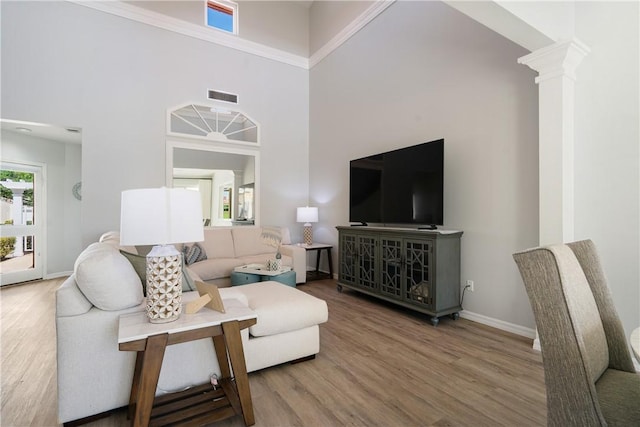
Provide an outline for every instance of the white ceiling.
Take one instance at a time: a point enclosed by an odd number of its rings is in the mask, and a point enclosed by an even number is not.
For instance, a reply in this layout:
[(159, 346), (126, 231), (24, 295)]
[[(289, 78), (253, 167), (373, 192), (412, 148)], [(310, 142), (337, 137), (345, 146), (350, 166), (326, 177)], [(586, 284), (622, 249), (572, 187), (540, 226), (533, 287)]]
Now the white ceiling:
[(81, 144), (81, 129), (73, 127), (64, 127), (40, 123), (5, 119), (0, 119), (0, 126), (3, 131), (11, 132), (63, 143)]

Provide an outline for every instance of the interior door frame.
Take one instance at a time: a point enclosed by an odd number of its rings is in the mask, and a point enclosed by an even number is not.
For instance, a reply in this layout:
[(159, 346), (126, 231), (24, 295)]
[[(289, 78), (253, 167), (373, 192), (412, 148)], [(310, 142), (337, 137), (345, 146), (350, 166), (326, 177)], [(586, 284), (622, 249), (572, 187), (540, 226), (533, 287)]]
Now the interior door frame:
[(3, 159), (0, 163), (0, 169), (5, 170), (12, 170), (29, 172), (34, 174), (34, 214), (35, 222), (33, 225), (7, 226), (0, 225), (0, 236), (4, 237), (16, 236), (14, 237), (30, 236), (34, 236), (35, 244), (33, 256), (34, 264), (34, 268), (15, 272), (1, 274), (0, 286), (8, 285), (33, 280), (41, 279), (45, 278), (47, 253), (47, 178), (47, 169), (46, 164), (37, 162), (25, 161), (16, 161)]

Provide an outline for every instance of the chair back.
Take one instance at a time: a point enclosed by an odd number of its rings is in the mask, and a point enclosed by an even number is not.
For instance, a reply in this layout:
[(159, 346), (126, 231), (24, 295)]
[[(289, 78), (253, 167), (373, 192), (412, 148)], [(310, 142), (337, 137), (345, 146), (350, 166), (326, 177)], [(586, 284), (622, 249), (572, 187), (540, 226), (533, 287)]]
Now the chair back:
[(609, 368), (629, 372), (636, 372), (628, 347), (626, 335), (621, 321), (617, 313), (595, 245), (591, 240), (583, 240), (567, 244), (571, 249), (576, 257), (586, 277), (597, 305), (607, 340), (609, 352)]
[(514, 258), (522, 276), (533, 310), (539, 334), (545, 373), (547, 396), (548, 424), (562, 426), (596, 426), (607, 425), (599, 406), (595, 383), (609, 366), (609, 351), (606, 334), (590, 284), (577, 258), (568, 245), (555, 245), (544, 248), (536, 248), (514, 254)]

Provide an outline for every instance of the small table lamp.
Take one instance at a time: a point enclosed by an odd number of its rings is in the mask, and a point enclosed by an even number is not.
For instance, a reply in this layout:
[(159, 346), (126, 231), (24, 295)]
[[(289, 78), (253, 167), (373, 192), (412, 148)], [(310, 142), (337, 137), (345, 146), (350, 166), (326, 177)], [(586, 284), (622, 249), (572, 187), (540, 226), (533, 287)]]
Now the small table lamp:
[(163, 323), (177, 320), (182, 310), (182, 269), (181, 254), (172, 244), (177, 243), (204, 241), (201, 200), (199, 192), (185, 189), (164, 188), (126, 190), (122, 192), (121, 213), (120, 244), (124, 246), (137, 245), (155, 245), (146, 257), (147, 314), (151, 323)]
[(310, 223), (318, 222), (318, 207), (310, 207), (297, 207), (297, 222), (301, 222), (305, 223), (303, 230), (304, 241), (306, 245), (311, 245), (313, 240), (312, 237), (312, 224)]

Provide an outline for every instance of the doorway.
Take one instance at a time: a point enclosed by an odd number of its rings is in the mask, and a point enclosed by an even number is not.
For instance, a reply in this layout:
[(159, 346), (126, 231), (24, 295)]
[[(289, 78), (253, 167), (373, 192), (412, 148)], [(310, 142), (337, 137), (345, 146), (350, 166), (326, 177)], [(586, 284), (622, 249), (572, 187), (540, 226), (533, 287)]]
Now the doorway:
[(0, 286), (43, 278), (43, 260), (45, 259), (44, 224), (46, 224), (46, 210), (44, 206), (44, 196), (46, 192), (44, 186), (44, 165), (7, 162), (0, 162)]

